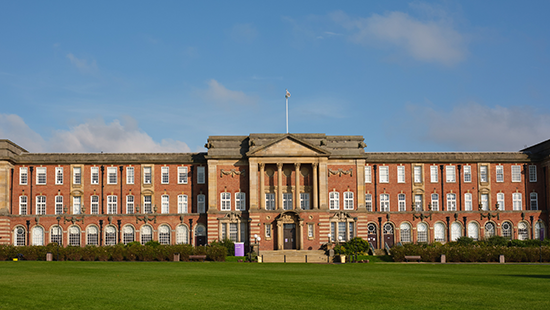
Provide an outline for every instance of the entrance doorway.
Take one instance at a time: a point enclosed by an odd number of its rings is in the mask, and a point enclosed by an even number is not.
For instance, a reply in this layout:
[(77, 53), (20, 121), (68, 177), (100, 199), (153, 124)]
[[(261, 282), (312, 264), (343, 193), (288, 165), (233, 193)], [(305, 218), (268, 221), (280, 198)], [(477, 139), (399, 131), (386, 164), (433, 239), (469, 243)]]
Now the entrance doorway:
[(283, 229), (284, 244), (284, 248), (285, 250), (292, 249), (296, 249), (296, 225), (294, 224), (284, 224)]
[(376, 249), (378, 248), (377, 232), (377, 228), (375, 224), (374, 223), (370, 223), (367, 225), (368, 233), (367, 241)]
[(384, 228), (383, 235), (384, 233), (384, 237), (383, 239), (386, 244), (390, 247), (393, 247), (394, 245), (394, 231), (393, 227), (390, 223), (386, 223), (383, 228)]

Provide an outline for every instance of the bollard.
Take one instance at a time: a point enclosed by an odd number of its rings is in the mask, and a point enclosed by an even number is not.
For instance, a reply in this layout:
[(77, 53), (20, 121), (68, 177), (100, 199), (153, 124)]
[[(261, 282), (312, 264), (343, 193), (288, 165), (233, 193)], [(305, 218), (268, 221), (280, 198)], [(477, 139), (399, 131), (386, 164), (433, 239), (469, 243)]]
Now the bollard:
[(175, 262), (179, 262), (180, 260), (180, 253), (174, 253), (173, 261)]
[(499, 263), (505, 263), (505, 259), (504, 255), (500, 255), (499, 258)]
[(443, 254), (441, 256), (441, 263), (446, 263), (446, 256), (447, 255)]
[(50, 254), (49, 251), (46, 255), (46, 261), (51, 261), (53, 260), (53, 256), (51, 252)]

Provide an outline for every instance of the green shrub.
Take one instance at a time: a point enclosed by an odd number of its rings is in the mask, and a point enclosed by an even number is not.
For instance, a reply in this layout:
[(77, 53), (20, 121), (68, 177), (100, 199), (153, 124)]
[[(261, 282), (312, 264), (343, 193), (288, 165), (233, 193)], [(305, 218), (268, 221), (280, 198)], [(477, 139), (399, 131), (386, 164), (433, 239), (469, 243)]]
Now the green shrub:
[(472, 245), (474, 243), (474, 239), (469, 237), (463, 236), (461, 237), (459, 237), (456, 242), (460, 245)]
[(226, 238), (226, 239), (220, 242), (215, 241), (210, 244), (213, 246), (222, 246), (226, 248), (227, 252), (226, 256), (234, 256), (235, 254), (235, 246), (233, 241), (229, 239)]

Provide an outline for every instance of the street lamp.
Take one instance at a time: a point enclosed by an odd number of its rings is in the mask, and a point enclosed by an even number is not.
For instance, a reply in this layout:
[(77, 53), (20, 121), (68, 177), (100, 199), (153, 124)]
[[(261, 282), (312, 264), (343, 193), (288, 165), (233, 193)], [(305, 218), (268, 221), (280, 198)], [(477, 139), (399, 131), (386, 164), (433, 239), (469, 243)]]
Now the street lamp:
[(58, 223), (58, 227), (57, 227), (59, 231), (58, 231), (61, 237), (61, 238), (58, 238), (57, 243), (58, 244), (57, 249), (57, 261), (59, 261), (59, 253), (60, 241), (62, 240), (62, 232), (60, 226), (60, 220), (61, 218), (59, 216), (56, 218)]
[(258, 262), (260, 259), (260, 245), (261, 237), (255, 234), (254, 236), (257, 244), (258, 244), (258, 250), (257, 254), (258, 258)]

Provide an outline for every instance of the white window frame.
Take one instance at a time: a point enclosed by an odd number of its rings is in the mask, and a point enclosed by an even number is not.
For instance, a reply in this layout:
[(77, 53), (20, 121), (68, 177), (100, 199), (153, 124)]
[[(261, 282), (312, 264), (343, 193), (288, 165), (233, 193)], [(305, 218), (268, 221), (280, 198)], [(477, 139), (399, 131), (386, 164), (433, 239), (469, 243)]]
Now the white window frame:
[(19, 170), (19, 184), (22, 185), (27, 185), (28, 183), (28, 167), (20, 167)]
[(160, 244), (165, 245), (169, 245), (170, 243), (171, 228), (167, 225), (160, 225), (158, 229), (158, 240)]
[(143, 198), (143, 206), (142, 213), (146, 213), (150, 214), (153, 213), (152, 204), (152, 196), (150, 195), (144, 195)]
[(35, 214), (38, 215), (45, 215), (46, 213), (46, 196), (42, 195), (40, 195), (35, 197)]
[(379, 166), (379, 183), (389, 183), (389, 166)]
[(220, 210), (223, 211), (231, 211), (231, 193), (227, 192), (223, 192), (221, 193), (220, 194)]
[(370, 165), (366, 165), (365, 168), (365, 183), (372, 183), (372, 167)]
[(90, 199), (90, 214), (99, 214), (99, 196), (97, 195), (92, 195)]
[(91, 173), (90, 180), (91, 184), (99, 184), (99, 167), (91, 167)]
[(480, 199), (482, 210), (483, 211), (489, 211), (489, 194), (482, 194), (480, 195)]
[(432, 193), (431, 196), (431, 210), (434, 211), (439, 211), (439, 194), (437, 193)]
[(73, 196), (73, 214), (81, 214), (81, 196)]
[(20, 196), (19, 197), (19, 214), (22, 215), (27, 215), (28, 213), (28, 196), (22, 195)]
[(354, 208), (354, 193), (351, 191), (346, 191), (343, 193), (343, 197), (344, 201), (343, 200), (344, 206), (344, 210), (353, 210)]
[(488, 181), (488, 166), (486, 165), (480, 165), (479, 170), (480, 177), (480, 182), (483, 183), (487, 183)]
[(445, 167), (446, 173), (446, 183), (455, 183), (456, 181), (456, 166), (452, 165), (448, 165)]
[(272, 236), (272, 230), (271, 225), (270, 223), (266, 223), (265, 226), (265, 237), (267, 238), (271, 238)]
[(447, 206), (446, 211), (456, 211), (456, 194), (454, 193), (449, 193), (446, 195), (447, 199)]
[(182, 224), (183, 225), (178, 225), (176, 228), (176, 244), (188, 244), (189, 242), (189, 230), (187, 226)]
[(538, 194), (535, 192), (531, 192), (530, 195), (530, 210), (538, 210)]
[(313, 237), (314, 239), (314, 224), (310, 223), (308, 223), (308, 229), (307, 234), (308, 232), (308, 238), (312, 239)]
[(529, 165), (529, 182), (537, 182), (537, 166), (535, 165)]
[(126, 198), (126, 214), (134, 214), (135, 212), (135, 197), (132, 195), (127, 195)]
[(184, 166), (180, 166), (177, 170), (178, 176), (178, 184), (187, 184), (188, 182), (188, 167)]
[(143, 184), (151, 184), (152, 182), (152, 167), (148, 166), (147, 167), (143, 167)]
[(465, 201), (464, 205), (465, 211), (473, 211), (472, 193), (465, 193), (464, 196), (464, 201)]
[(73, 167), (73, 184), (79, 185), (82, 184), (82, 168), (80, 167)]
[(268, 210), (275, 210), (275, 193), (265, 193), (265, 209)]
[(117, 214), (118, 210), (118, 200), (116, 195), (108, 195), (107, 198), (107, 214)]
[(63, 196), (61, 195), (56, 195), (55, 198), (55, 210), (54, 210), (56, 215), (63, 214)]
[(246, 193), (242, 192), (236, 192), (235, 195), (235, 210), (241, 211), (245, 211), (246, 209)]
[(55, 167), (55, 184), (58, 185), (62, 185), (63, 183), (63, 167)]
[(368, 193), (366, 193), (365, 196), (365, 205), (366, 209), (368, 212), (372, 212), (372, 194)]
[[(107, 184), (117, 184), (118, 182), (117, 167), (107, 167)], [(111, 178), (112, 176), (114, 179), (114, 183), (113, 180)]]
[(283, 209), (286, 210), (292, 210), (293, 208), (293, 194), (291, 193), (283, 193)]
[(135, 180), (135, 171), (134, 167), (128, 166), (130, 167), (126, 167), (126, 184), (134, 184)]
[(36, 226), (31, 229), (31, 244), (34, 246), (43, 246), (44, 244), (44, 228), (40, 226)]
[(513, 210), (518, 210), (516, 211), (522, 210), (522, 194), (520, 193), (514, 193), (512, 194), (513, 206)]
[(406, 194), (402, 193), (401, 193), (399, 194), (398, 195), (398, 211), (402, 212), (406, 211)]
[(197, 196), (197, 213), (206, 213), (206, 205), (205, 196), (204, 194), (200, 194), (198, 195)]
[(438, 171), (438, 166), (436, 165), (431, 165), (430, 168), (430, 182), (433, 183), (437, 183), (439, 182)]
[(397, 166), (397, 182), (400, 183), (405, 183), (405, 166)]
[(411, 225), (408, 223), (404, 222), (400, 224), (400, 242), (403, 243), (408, 243), (412, 242)]
[(197, 169), (197, 184), (205, 184), (205, 167), (203, 166), (198, 166)]
[(464, 168), (464, 182), (466, 183), (470, 183), (472, 181), (471, 170), (471, 166), (469, 165), (465, 165)]
[(380, 194), (380, 212), (389, 212), (390, 210), (390, 199), (389, 194), (383, 193), (384, 194)]
[(300, 193), (300, 208), (303, 210), (309, 210), (310, 208), (310, 198), (309, 193)]
[(498, 165), (495, 167), (496, 173), (496, 182), (504, 182), (504, 166), (500, 165)]
[(437, 242), (445, 242), (445, 226), (444, 224), (440, 222), (436, 222), (434, 225), (434, 241)]
[(519, 165), (512, 165), (511, 168), (512, 182), (521, 182), (521, 166)]
[(47, 168), (45, 167), (37, 167), (36, 170), (36, 184), (39, 185), (46, 185), (47, 183)]
[(178, 213), (182, 214), (183, 213), (189, 213), (188, 210), (188, 196), (183, 194), (179, 195), (178, 196)]
[(424, 211), (423, 208), (423, 198), (421, 194), (415, 194), (414, 196), (415, 210), (418, 211)]
[(153, 230), (151, 226), (147, 225), (143, 225), (140, 230), (140, 241), (142, 245), (144, 245), (148, 242), (153, 240)]
[(414, 176), (414, 183), (423, 183), (422, 172), (422, 166), (414, 166), (413, 170)]
[(417, 242), (420, 243), (427, 243), (428, 241), (428, 225), (425, 223), (422, 222), (417, 224)]
[(161, 184), (169, 184), (169, 167), (167, 166), (162, 166), (161, 169)]
[(339, 192), (335, 191), (333, 191), (329, 193), (329, 204), (330, 210), (338, 210), (340, 209), (339, 200)]
[(501, 211), (505, 210), (505, 194), (503, 193), (497, 193), (496, 198), (497, 196), (497, 203), (499, 207), (499, 211)]
[(169, 210), (169, 195), (161, 195), (161, 212), (162, 214), (166, 214), (170, 213)]

